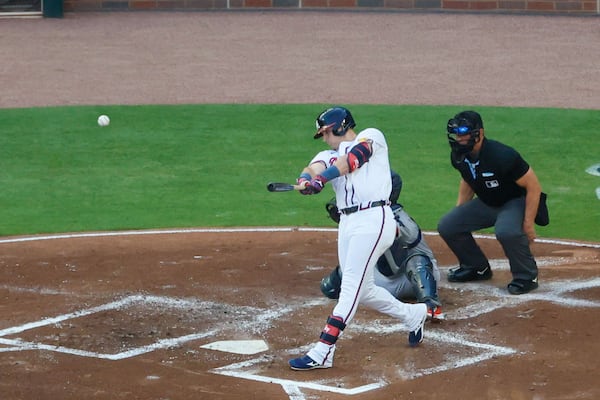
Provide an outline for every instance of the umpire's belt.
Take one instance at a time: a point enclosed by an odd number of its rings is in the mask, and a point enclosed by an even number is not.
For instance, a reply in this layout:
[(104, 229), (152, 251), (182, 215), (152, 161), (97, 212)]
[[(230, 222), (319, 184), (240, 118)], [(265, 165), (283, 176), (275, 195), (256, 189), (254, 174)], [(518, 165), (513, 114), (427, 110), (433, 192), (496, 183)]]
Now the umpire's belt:
[(339, 210), (341, 214), (348, 215), (354, 213), (358, 211), (364, 210), (375, 207), (379, 207), (389, 205), (391, 204), (389, 200), (379, 200), (381, 201), (376, 201), (363, 203), (361, 204)]

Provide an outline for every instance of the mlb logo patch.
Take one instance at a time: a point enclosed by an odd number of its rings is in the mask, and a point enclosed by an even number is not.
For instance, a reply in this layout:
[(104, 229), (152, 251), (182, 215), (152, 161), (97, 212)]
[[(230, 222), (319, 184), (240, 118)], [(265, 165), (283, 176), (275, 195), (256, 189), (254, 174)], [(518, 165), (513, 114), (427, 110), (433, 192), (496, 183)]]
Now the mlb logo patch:
[(489, 181), (485, 181), (485, 184), (487, 188), (495, 188), (499, 187), (499, 182), (496, 180), (493, 180)]

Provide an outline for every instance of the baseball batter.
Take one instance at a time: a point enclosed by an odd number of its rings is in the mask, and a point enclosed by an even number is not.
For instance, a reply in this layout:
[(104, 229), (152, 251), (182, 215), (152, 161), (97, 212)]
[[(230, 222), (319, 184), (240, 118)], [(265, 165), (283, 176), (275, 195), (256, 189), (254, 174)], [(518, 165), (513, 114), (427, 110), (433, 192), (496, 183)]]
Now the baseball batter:
[(375, 285), (373, 270), (378, 259), (393, 244), (396, 233), (396, 222), (388, 199), (392, 190), (387, 142), (382, 132), (374, 128), (368, 128), (357, 134), (353, 129), (356, 125), (350, 111), (342, 107), (334, 107), (326, 110), (317, 117), (315, 139), (321, 138), (331, 149), (319, 152), (303, 170), (297, 181), (298, 185), (306, 187), (300, 193), (307, 195), (320, 193), (326, 183), (331, 181), (336, 197), (336, 204), (341, 213), (338, 234), (338, 256), (342, 277), (339, 299), (327, 321), (318, 341), (306, 355), (289, 361), (290, 367), (295, 370), (307, 370), (332, 367), (337, 341), (356, 313), (358, 305), (362, 304), (403, 321), (409, 330), (408, 341), (410, 346), (416, 346), (423, 341), (423, 329), (427, 314), (427, 307), (424, 303), (410, 304), (401, 302), (386, 290)]
[[(397, 223), (396, 236), (394, 242), (377, 261), (374, 271), (375, 284), (387, 290), (397, 299), (412, 300), (427, 304), (428, 308), (428, 318), (435, 322), (445, 318), (437, 290), (440, 274), (433, 252), (426, 242), (419, 226), (398, 202), (402, 186), (402, 179), (395, 171), (391, 171), (392, 183), (392, 192), (390, 196), (391, 206)], [(339, 298), (341, 283), (341, 273), (339, 264), (332, 272), (322, 279), (320, 287), (323, 294), (327, 297), (333, 299)], [(340, 215), (334, 198), (327, 203), (325, 207), (331, 219), (339, 223)]]

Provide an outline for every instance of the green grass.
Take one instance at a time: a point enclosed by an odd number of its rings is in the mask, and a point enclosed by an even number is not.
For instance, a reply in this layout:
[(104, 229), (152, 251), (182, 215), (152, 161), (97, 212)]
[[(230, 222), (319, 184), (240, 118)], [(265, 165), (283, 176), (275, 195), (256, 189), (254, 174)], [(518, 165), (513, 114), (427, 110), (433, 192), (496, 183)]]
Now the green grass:
[[(174, 227), (253, 226), (336, 226), (325, 216), (324, 203), (333, 195), (330, 187), (319, 196), (301, 196), (296, 193), (268, 193), (265, 188), (268, 181), (294, 181), (300, 170), (325, 144), (312, 139), (315, 117), (326, 105), (222, 105), (62, 107), (0, 110), (2, 133), (0, 144), (1, 208), (0, 235)], [(549, 197), (551, 225), (538, 228), (538, 236), (600, 241), (600, 203), (595, 194), (600, 178), (584, 172), (587, 167), (600, 161), (597, 128), (600, 124), (600, 110), (531, 109), (476, 107), (483, 115), (487, 136), (515, 147), (533, 167)], [(449, 149), (445, 134), (446, 120), (464, 107), (436, 106), (389, 106), (353, 105), (351, 109), (360, 129), (374, 125), (385, 132), (389, 145), (392, 167), (400, 173), (405, 183), (400, 200), (425, 230), (435, 230), (439, 217), (455, 204), (459, 176), (449, 165)], [(95, 120), (100, 113), (109, 115), (112, 123), (107, 127), (98, 127)]]

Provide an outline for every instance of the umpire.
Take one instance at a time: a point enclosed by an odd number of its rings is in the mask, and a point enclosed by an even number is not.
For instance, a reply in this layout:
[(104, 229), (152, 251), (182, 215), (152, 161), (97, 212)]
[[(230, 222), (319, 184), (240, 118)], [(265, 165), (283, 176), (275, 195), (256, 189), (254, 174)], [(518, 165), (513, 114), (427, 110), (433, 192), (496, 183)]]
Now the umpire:
[(485, 137), (482, 117), (476, 111), (464, 111), (455, 115), (447, 124), (447, 134), (451, 150), (451, 165), (460, 172), (461, 178), (456, 206), (440, 219), (438, 226), (438, 232), (459, 260), (459, 266), (449, 270), (448, 278), (449, 282), (463, 282), (492, 279), (492, 272), (488, 260), (472, 236), (472, 232), (485, 228), (494, 227), (496, 237), (509, 261), (512, 279), (507, 288), (509, 293), (516, 295), (528, 293), (538, 287), (538, 268), (529, 246), (536, 236), (534, 223), (545, 226), (548, 222), (547, 210), (539, 181), (533, 170), (515, 149)]

